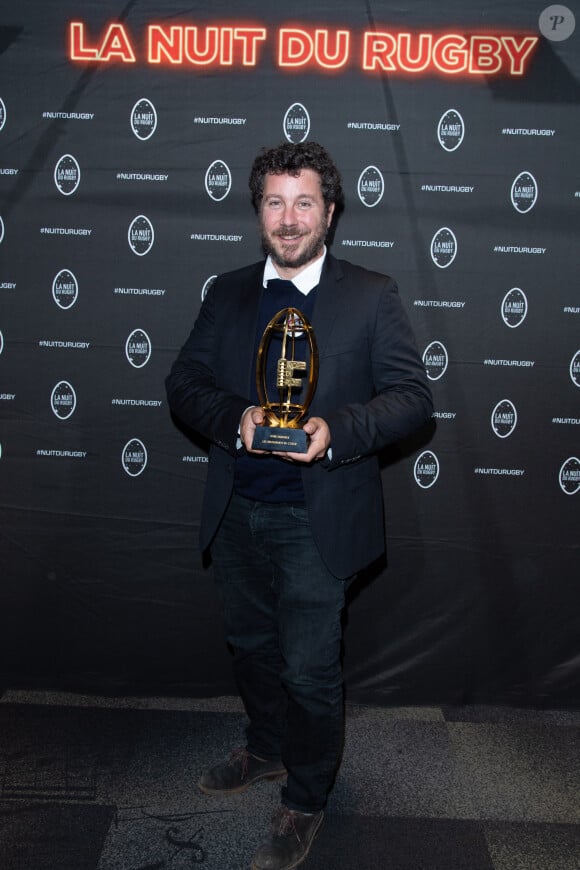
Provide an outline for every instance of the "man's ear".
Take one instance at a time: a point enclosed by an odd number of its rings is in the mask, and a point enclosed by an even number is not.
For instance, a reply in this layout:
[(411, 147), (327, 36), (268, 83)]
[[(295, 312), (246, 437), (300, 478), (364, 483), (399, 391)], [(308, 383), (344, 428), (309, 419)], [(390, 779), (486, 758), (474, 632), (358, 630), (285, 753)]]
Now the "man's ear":
[(335, 203), (330, 203), (327, 213), (327, 227), (331, 227), (330, 226), (335, 209)]

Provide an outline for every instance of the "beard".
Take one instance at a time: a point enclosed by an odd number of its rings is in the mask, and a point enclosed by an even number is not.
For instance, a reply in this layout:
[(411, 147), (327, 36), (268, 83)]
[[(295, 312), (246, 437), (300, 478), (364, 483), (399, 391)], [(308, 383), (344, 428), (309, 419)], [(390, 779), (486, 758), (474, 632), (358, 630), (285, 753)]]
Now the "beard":
[[(265, 232), (264, 227), (260, 224), (262, 246), (265, 254), (270, 256), (275, 265), (281, 268), (289, 268), (293, 269), (305, 266), (318, 257), (322, 250), (328, 230), (326, 217), (323, 217), (318, 226), (313, 229), (304, 247), (298, 249), (296, 253), (289, 251), (285, 255), (283, 246), (289, 247), (293, 242), (283, 242), (284, 230), (277, 230), (269, 235)], [(296, 244), (298, 245), (305, 237), (297, 230)], [(286, 232), (291, 232), (289, 227)]]

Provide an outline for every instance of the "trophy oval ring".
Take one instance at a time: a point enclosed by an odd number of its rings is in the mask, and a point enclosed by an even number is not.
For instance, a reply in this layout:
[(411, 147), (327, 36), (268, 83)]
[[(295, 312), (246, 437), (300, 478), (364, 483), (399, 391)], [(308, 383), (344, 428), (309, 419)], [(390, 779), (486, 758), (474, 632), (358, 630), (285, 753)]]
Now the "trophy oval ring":
[[(258, 399), (264, 412), (265, 420), (263, 425), (257, 427), (252, 447), (259, 450), (304, 453), (308, 450), (308, 438), (302, 427), (315, 392), (318, 378), (318, 351), (313, 328), (306, 316), (296, 308), (288, 307), (280, 310), (270, 321), (265, 329), (259, 345), (256, 363), (256, 383)], [(272, 340), (277, 335), (281, 341), (281, 351), (276, 367), (275, 397), (273, 394), (273, 383), (268, 384), (268, 363)], [(297, 358), (297, 342), (305, 340), (308, 360)], [(293, 392), (305, 388), (305, 394), (300, 402), (296, 398)]]

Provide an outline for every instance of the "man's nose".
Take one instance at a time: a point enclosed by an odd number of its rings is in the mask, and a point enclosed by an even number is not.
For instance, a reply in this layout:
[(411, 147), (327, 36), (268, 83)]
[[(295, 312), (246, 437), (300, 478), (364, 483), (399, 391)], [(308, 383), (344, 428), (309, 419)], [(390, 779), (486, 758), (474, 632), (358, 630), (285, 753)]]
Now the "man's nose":
[(282, 222), (284, 226), (292, 226), (297, 222), (296, 215), (295, 211), (292, 205), (285, 205), (281, 218)]

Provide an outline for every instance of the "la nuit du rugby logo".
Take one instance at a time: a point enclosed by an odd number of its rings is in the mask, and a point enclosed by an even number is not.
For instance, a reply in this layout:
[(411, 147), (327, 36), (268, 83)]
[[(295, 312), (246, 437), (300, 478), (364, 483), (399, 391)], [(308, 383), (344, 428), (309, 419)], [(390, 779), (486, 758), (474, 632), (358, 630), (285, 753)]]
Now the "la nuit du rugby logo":
[(53, 281), (52, 288), (52, 295), (55, 302), (61, 309), (65, 310), (71, 308), (76, 302), (78, 295), (78, 283), (74, 274), (69, 269), (63, 269), (58, 272)]
[(55, 167), (54, 172), (54, 181), (57, 188), (62, 195), (69, 196), (73, 194), (77, 189), (80, 183), (81, 173), (79, 165), (74, 156), (70, 154), (65, 154), (60, 158)]
[(5, 124), (7, 115), (5, 105), (1, 97), (0, 100), (0, 131), (2, 130)]
[(455, 151), (461, 144), (463, 140), (465, 131), (465, 127), (463, 119), (459, 112), (454, 109), (449, 109), (440, 118), (437, 129), (437, 135), (439, 143), (443, 149), (449, 152)]
[(303, 142), (308, 136), (310, 129), (310, 119), (308, 111), (303, 104), (297, 102), (291, 105), (286, 112), (283, 122), (283, 129), (286, 139), (294, 144)]
[(225, 199), (229, 193), (231, 188), (232, 178), (229, 168), (222, 160), (216, 160), (211, 164), (206, 173), (205, 178), (205, 188), (207, 193), (213, 201), (219, 202)]
[(127, 339), (125, 347), (126, 358), (133, 367), (138, 368), (144, 367), (150, 359), (152, 348), (150, 338), (144, 330), (140, 329), (134, 329)]
[(559, 473), (559, 483), (562, 490), (566, 495), (573, 495), (580, 491), (580, 460), (576, 457), (569, 457), (563, 464)]
[(215, 274), (209, 277), (208, 277), (203, 286), (201, 292), (201, 301), (203, 302), (205, 299), (207, 294), (212, 286), (215, 282), (217, 278), (217, 274)]
[(430, 249), (431, 257), (437, 267), (443, 269), (449, 267), (453, 262), (457, 253), (457, 240), (452, 230), (447, 227), (442, 227), (433, 236)]
[(509, 328), (515, 328), (521, 325), (524, 321), (527, 315), (528, 307), (527, 299), (523, 291), (519, 288), (512, 288), (505, 296), (501, 305), (501, 315), (504, 322)]
[(383, 196), (384, 192), (384, 179), (379, 169), (374, 166), (368, 166), (362, 172), (358, 180), (357, 188), (360, 201), (367, 207), (374, 207), (379, 203)]
[(132, 131), (137, 138), (142, 141), (146, 141), (154, 134), (157, 124), (157, 114), (154, 105), (147, 98), (142, 98), (135, 103), (131, 112), (130, 121)]
[(448, 365), (448, 354), (444, 345), (438, 341), (432, 341), (425, 350), (423, 356), (423, 361), (427, 376), (430, 380), (435, 381), (441, 378), (444, 374)]
[(570, 365), (570, 376), (573, 383), (576, 387), (580, 387), (580, 350), (578, 350), (572, 359)]
[(528, 171), (523, 171), (514, 179), (511, 189), (511, 199), (513, 207), (521, 214), (529, 212), (534, 206), (537, 200), (538, 194), (538, 186), (534, 177)]
[(134, 477), (139, 476), (144, 470), (147, 464), (147, 451), (142, 441), (136, 437), (127, 442), (122, 452), (122, 466), (127, 475)]
[(51, 396), (51, 407), (54, 414), (59, 420), (66, 420), (71, 417), (75, 410), (76, 406), (76, 394), (71, 384), (66, 381), (60, 381), (53, 389)]
[(506, 438), (513, 434), (517, 424), (517, 411), (511, 400), (505, 399), (497, 403), (491, 415), (491, 424), (493, 432), (500, 438)]
[(438, 478), (439, 474), (439, 463), (435, 454), (431, 451), (427, 450), (422, 453), (417, 459), (414, 466), (414, 477), (417, 484), (423, 489), (427, 489), (434, 485)]
[(129, 228), (128, 235), (128, 242), (131, 249), (137, 256), (143, 256), (149, 253), (154, 243), (154, 229), (150, 220), (145, 215), (138, 215), (132, 222)]

